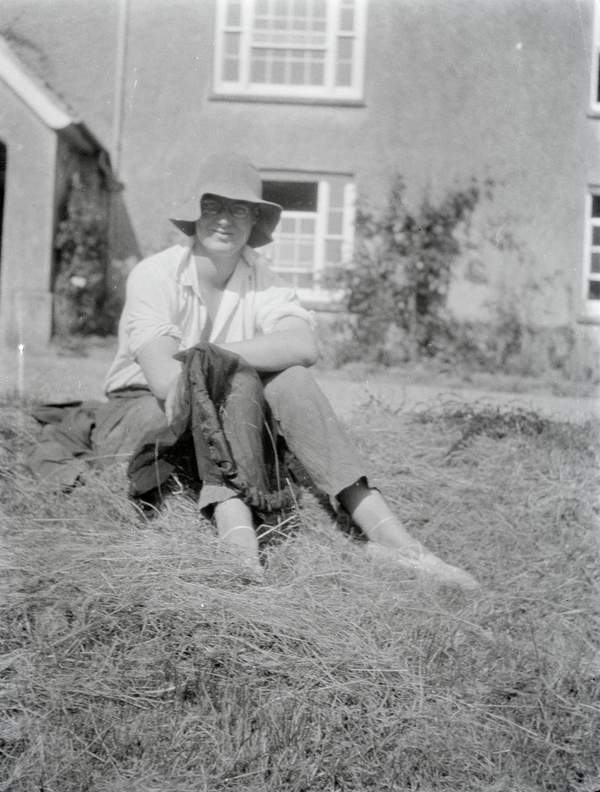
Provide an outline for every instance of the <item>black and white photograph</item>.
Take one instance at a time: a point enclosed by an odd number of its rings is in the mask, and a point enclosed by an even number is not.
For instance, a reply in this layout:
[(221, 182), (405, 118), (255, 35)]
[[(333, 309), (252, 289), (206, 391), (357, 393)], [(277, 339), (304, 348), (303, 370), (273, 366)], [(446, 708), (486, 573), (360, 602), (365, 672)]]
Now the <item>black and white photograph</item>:
[(0, 7), (0, 792), (600, 792), (600, 0), (2, 0)]

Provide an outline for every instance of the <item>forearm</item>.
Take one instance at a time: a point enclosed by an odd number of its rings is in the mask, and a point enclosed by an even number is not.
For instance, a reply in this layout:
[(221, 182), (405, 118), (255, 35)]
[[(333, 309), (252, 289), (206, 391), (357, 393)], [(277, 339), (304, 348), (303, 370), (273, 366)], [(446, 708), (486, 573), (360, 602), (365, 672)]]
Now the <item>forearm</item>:
[(162, 402), (166, 397), (172, 384), (177, 378), (181, 370), (181, 363), (173, 358), (178, 350), (178, 343), (172, 337), (161, 337), (154, 340), (141, 350), (138, 356), (138, 361), (150, 388), (155, 397)]
[(271, 372), (280, 371), (295, 365), (310, 366), (316, 362), (318, 352), (315, 339), (311, 329), (308, 327), (291, 330), (277, 330), (269, 334), (258, 336), (250, 340), (219, 344), (219, 347), (239, 355), (249, 364), (259, 372)]

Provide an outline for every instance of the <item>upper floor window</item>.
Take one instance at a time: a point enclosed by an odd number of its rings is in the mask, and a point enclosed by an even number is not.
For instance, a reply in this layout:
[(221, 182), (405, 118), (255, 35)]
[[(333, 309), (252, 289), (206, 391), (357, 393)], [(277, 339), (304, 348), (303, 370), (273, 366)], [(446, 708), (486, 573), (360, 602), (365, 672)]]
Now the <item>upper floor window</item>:
[(356, 100), (362, 98), (366, 0), (218, 0), (215, 63), (215, 91), (221, 93), (298, 98), (312, 98)]
[(592, 64), (591, 83), (590, 106), (592, 111), (596, 113), (600, 113), (600, 0), (595, 0), (594, 5), (593, 35), (592, 50)]
[(584, 301), (587, 315), (600, 316), (600, 189), (594, 190), (588, 195), (586, 217), (586, 238), (584, 247), (586, 260), (584, 264)]
[(339, 175), (313, 176), (306, 174), (298, 174), (294, 177), (276, 173), (263, 179), (263, 198), (280, 204), (283, 208), (280, 222), (274, 233), (274, 242), (261, 251), (270, 262), (271, 269), (278, 273), (282, 281), (296, 288), (301, 299), (308, 302), (329, 302), (336, 297), (328, 287), (327, 278), (330, 271), (346, 265), (352, 256), (354, 217), (354, 183), (347, 177)]

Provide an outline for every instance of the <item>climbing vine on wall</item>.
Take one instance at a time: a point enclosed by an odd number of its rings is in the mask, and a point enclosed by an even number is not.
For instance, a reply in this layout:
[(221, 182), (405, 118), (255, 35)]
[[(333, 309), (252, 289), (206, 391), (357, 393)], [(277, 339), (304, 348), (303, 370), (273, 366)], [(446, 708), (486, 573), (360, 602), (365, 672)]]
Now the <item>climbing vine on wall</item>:
[(107, 330), (103, 307), (105, 300), (105, 280), (108, 252), (108, 215), (101, 189), (90, 175), (77, 170), (71, 176), (64, 220), (59, 223), (55, 240), (56, 260), (56, 276), (54, 284), (54, 335), (64, 337), (75, 334), (104, 334)]
[(388, 353), (387, 347), (392, 343), (398, 356), (398, 346), (404, 346), (404, 358), (416, 359), (430, 353), (447, 319), (445, 310), (455, 262), (463, 250), (456, 232), (461, 226), (466, 227), (483, 193), (489, 194), (491, 183), (478, 184), (474, 181), (463, 188), (450, 189), (437, 203), (425, 197), (416, 209), (410, 208), (404, 200), (405, 186), (401, 177), (397, 176), (392, 186), (385, 209), (379, 216), (365, 210), (357, 213), (357, 244), (352, 268), (343, 273), (341, 279), (346, 297), (346, 307), (350, 314), (355, 345), (368, 356), (385, 363)]

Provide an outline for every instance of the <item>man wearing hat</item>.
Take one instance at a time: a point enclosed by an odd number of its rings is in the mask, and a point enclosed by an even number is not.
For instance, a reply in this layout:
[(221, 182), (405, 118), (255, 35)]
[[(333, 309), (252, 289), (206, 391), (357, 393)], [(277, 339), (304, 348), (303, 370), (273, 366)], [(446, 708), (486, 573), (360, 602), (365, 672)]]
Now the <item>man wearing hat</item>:
[[(260, 377), (261, 388), (280, 435), (312, 479), (315, 486), (344, 508), (370, 541), (367, 548), (373, 556), (468, 589), (477, 585), (469, 574), (443, 562), (407, 533), (378, 490), (369, 486), (366, 467), (310, 373), (318, 353), (311, 313), (302, 307), (294, 290), (279, 283), (256, 250), (269, 242), (281, 215), (281, 206), (262, 200), (260, 174), (244, 157), (214, 156), (203, 163), (195, 192), (190, 201), (173, 212), (173, 222), (188, 239), (138, 263), (128, 278), (126, 300), (120, 322), (118, 351), (104, 383), (108, 398), (133, 394), (137, 397), (122, 399), (119, 419), (101, 429), (104, 451), (129, 455), (148, 426), (168, 425), (177, 434), (184, 402), (191, 398), (182, 373), (182, 354), (198, 345), (236, 359)], [(258, 547), (249, 500), (234, 489), (205, 483), (200, 494), (200, 508), (213, 515), (219, 536), (258, 569)], [(251, 423), (240, 417), (237, 429), (243, 434)]]

